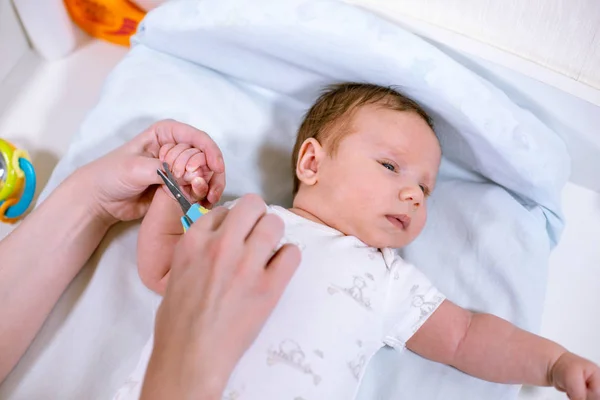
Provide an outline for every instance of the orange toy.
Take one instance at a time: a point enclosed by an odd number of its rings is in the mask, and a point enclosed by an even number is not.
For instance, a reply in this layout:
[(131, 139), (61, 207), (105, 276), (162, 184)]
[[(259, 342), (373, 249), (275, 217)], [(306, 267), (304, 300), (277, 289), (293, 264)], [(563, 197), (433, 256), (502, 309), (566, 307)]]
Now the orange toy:
[(144, 18), (145, 12), (134, 4), (126, 0), (64, 0), (67, 9), (74, 22), (83, 30), (90, 35), (113, 43), (125, 46), (129, 46), (130, 42), (130, 38), (136, 31), (138, 23)]

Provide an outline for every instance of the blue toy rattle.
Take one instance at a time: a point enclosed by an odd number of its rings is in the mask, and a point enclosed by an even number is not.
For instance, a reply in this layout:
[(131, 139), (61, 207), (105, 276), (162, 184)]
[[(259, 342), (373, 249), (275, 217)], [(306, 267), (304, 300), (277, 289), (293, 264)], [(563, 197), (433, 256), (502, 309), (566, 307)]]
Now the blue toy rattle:
[(192, 204), (185, 196), (176, 182), (176, 180), (170, 171), (167, 163), (163, 163), (164, 171), (158, 169), (157, 172), (161, 177), (170, 191), (178, 202), (184, 214), (181, 218), (181, 221), (185, 232), (199, 218), (210, 211), (197, 203)]
[(17, 148), (7, 141), (0, 139), (0, 222), (10, 223), (14, 223), (22, 217), (32, 203), (34, 197), (36, 186), (36, 176), (34, 168), (27, 153), (23, 150)]

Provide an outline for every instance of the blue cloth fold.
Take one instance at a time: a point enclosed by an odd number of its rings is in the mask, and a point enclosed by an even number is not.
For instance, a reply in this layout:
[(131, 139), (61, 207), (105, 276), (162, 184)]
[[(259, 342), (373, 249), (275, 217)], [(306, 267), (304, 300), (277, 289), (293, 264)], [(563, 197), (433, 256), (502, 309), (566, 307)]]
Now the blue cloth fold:
[[(558, 240), (563, 226), (559, 195), (569, 176), (570, 161), (563, 141), (532, 113), (516, 105), (505, 93), (429, 43), (374, 14), (338, 1), (219, 0), (170, 2), (148, 14), (133, 41), (133, 49), (109, 76), (98, 104), (88, 115), (65, 157), (61, 160), (43, 197), (71, 171), (128, 140), (155, 120), (171, 117), (194, 125), (212, 135), (224, 152), (228, 177), (225, 199), (249, 192), (261, 193), (268, 202), (290, 206), (292, 187), (290, 157), (298, 123), (325, 84), (343, 81), (359, 81), (398, 86), (402, 92), (419, 102), (432, 114), (444, 153), (439, 182), (430, 200), (430, 217), (422, 236), (402, 251), (405, 258), (422, 270), (453, 302), (477, 311), (491, 312), (536, 332), (541, 318), (549, 253)], [(359, 399), (423, 399), (450, 400), (515, 398), (518, 388), (481, 381), (451, 368), (421, 358), (412, 353), (383, 349), (369, 364)], [(119, 375), (97, 377), (118, 386)]]

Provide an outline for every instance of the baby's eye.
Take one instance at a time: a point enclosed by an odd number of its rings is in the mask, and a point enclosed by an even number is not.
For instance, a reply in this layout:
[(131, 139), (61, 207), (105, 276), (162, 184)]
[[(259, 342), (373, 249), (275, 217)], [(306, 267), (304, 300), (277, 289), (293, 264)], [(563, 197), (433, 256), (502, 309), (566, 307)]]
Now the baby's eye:
[(389, 163), (385, 162), (381, 162), (381, 165), (385, 167), (387, 169), (393, 172), (397, 170), (396, 169), (395, 166)]
[(430, 192), (429, 188), (427, 186), (420, 184), (422, 185), (419, 185), (422, 191), (425, 196), (429, 196)]

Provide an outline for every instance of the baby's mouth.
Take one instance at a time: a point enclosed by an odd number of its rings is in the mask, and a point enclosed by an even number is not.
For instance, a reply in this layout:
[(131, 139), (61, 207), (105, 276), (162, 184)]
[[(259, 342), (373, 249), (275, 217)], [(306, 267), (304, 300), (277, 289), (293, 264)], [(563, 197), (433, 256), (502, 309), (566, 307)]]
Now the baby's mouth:
[(399, 214), (401, 215), (386, 215), (386, 218), (396, 227), (405, 230), (410, 226), (411, 221), (411, 217), (404, 214)]

